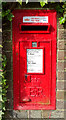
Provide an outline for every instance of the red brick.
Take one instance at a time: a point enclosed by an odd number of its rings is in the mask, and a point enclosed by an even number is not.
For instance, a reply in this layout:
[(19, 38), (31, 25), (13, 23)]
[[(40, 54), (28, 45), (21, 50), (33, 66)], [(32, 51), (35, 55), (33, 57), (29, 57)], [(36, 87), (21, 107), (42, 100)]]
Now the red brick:
[(61, 71), (63, 70), (66, 71), (66, 61), (62, 62), (63, 61), (59, 61), (58, 64), (58, 70)]
[(64, 62), (58, 62), (58, 70), (62, 71), (63, 69), (64, 71)]
[(63, 72), (58, 72), (58, 80), (65, 80), (66, 78), (66, 71), (65, 73)]
[(66, 72), (64, 72), (64, 80), (66, 80)]
[(66, 102), (66, 92), (64, 92), (64, 99)]
[(66, 51), (66, 41), (64, 41), (64, 48)]
[(66, 101), (64, 101), (64, 107), (66, 110)]
[(28, 110), (20, 110), (22, 111), (17, 111), (17, 116), (18, 120), (22, 118), (24, 119), (28, 118)]
[(45, 118), (49, 118), (51, 113), (52, 113), (52, 110), (43, 110), (43, 116), (41, 117)]
[(55, 110), (57, 111), (52, 111), (50, 118), (52, 118), (54, 120), (54, 118), (59, 118), (55, 120), (64, 120), (64, 111), (61, 111), (57, 110), (59, 111)]
[(64, 90), (66, 90), (66, 81), (64, 81)]
[(65, 30), (58, 30), (58, 39), (61, 40), (66, 38), (66, 34), (65, 36), (66, 32)]
[(66, 72), (66, 62), (64, 62), (64, 69)]
[(57, 101), (56, 105), (56, 109), (64, 109), (64, 101)]
[(57, 89), (60, 90), (64, 90), (64, 80), (63, 82), (59, 82), (58, 80), (57, 85)]
[[(58, 119), (55, 120), (61, 120), (59, 118), (64, 118), (64, 111), (54, 110), (44, 110), (43, 112), (43, 116), (41, 117), (45, 118), (49, 118), (47, 119), (49, 120), (49, 119), (54, 120), (54, 118), (58, 118)], [(53, 119), (51, 119), (51, 118), (52, 118)], [(62, 119), (62, 120), (63, 120), (64, 119)]]
[(64, 60), (64, 51), (58, 51), (58, 60)]
[(57, 99), (64, 99), (64, 91), (57, 91)]
[(41, 110), (36, 111), (38, 110), (30, 110), (29, 113), (29, 118), (41, 118)]
[(60, 50), (64, 50), (65, 49), (66, 51), (66, 41), (63, 41), (59, 40), (58, 43), (58, 49)]

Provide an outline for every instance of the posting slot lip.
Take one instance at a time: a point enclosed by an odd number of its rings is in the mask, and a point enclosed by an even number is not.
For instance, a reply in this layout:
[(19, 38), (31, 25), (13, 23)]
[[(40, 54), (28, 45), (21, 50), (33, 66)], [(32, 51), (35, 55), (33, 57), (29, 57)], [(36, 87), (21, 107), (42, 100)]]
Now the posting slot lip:
[(26, 23), (23, 23), (19, 25), (20, 33), (50, 33), (50, 24), (48, 23), (28, 23), (30, 24)]

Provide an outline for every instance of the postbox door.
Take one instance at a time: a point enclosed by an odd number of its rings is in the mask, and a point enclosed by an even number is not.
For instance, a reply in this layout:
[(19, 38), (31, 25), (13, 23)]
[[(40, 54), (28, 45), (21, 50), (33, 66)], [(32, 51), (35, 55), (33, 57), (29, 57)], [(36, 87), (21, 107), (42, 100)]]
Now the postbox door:
[(50, 104), (51, 90), (51, 41), (37, 41), (39, 42), (35, 41), (23, 41), (19, 43), (20, 53), (19, 58), (20, 56), (20, 82), (19, 80), (20, 84), (20, 92), (19, 90), (20, 96), (20, 101), (21, 103), (27, 105), (38, 104), (42, 105), (40, 104)]

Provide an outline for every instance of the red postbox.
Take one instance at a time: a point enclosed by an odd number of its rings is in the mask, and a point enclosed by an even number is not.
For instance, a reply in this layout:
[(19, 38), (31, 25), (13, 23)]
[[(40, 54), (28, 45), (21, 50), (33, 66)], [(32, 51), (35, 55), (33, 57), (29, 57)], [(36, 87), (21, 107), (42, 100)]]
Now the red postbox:
[(27, 10), (23, 9), (25, 10), (14, 10), (13, 13), (15, 17), (14, 17), (12, 22), (13, 46), (13, 86), (14, 104), (14, 109), (22, 110), (29, 109), (55, 109), (56, 107), (56, 66), (56, 26), (57, 26), (56, 21), (56, 11), (54, 10)]

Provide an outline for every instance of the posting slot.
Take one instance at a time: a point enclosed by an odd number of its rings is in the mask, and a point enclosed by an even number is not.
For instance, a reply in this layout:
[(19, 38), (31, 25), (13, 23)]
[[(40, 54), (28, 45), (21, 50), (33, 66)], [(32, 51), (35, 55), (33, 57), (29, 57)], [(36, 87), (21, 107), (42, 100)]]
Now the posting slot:
[(50, 24), (20, 24), (20, 33), (50, 33)]

